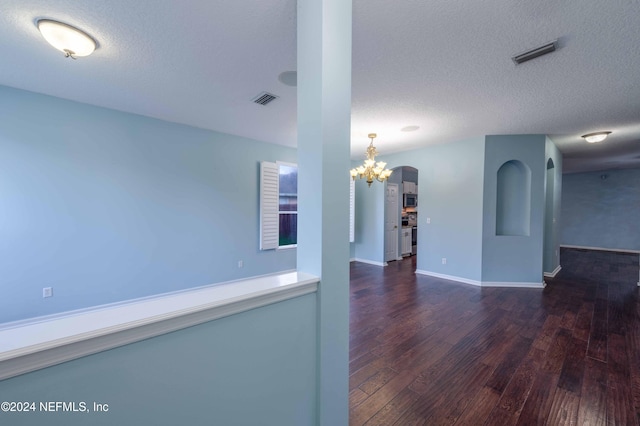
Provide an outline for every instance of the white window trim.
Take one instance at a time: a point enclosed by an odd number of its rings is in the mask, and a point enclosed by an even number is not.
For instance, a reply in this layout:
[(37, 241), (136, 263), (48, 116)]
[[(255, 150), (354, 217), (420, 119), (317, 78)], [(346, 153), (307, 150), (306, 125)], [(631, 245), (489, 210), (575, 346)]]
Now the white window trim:
[[(279, 246), (275, 249), (278, 250), (285, 250), (297, 248), (297, 244), (290, 244), (288, 245)], [(296, 214), (297, 216), (298, 212), (296, 210), (295, 212), (289, 211), (279, 211), (278, 214)]]
[[(279, 172), (279, 167), (282, 166), (294, 167), (298, 170), (298, 165), (295, 163), (286, 162), (282, 161), (276, 161), (276, 165), (278, 166), (278, 170)], [(287, 245), (279, 246), (275, 249), (277, 250), (284, 250), (293, 249), (297, 248), (297, 244), (289, 244), (291, 245)], [(278, 205), (278, 215), (283, 214), (291, 214), (295, 213), (297, 216), (298, 212), (298, 211), (293, 212), (289, 211), (282, 211), (282, 213), (279, 209), (279, 203)], [(296, 241), (297, 239), (297, 234), (296, 236)]]
[[(284, 250), (297, 248), (297, 244), (279, 246), (279, 218), (280, 214), (298, 214), (298, 211), (279, 211), (279, 172), (280, 166), (285, 166), (298, 168), (298, 164), (281, 161), (272, 162), (262, 161), (260, 171), (260, 250)], [(275, 179), (275, 186), (272, 180)]]

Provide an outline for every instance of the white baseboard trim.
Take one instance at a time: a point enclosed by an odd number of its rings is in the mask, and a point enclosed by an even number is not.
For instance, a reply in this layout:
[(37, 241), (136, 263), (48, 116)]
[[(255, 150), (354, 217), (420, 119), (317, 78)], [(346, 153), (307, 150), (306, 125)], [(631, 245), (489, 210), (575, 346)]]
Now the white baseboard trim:
[(492, 282), (482, 281), (482, 287), (497, 287), (520, 288), (538, 288), (543, 289), (546, 285), (544, 281), (538, 282)]
[(603, 251), (619, 252), (624, 253), (629, 253), (640, 254), (640, 250), (620, 249), (611, 248), (593, 247), (585, 246), (565, 245), (560, 245), (561, 248), (568, 248), (588, 250)]
[(544, 282), (536, 283), (538, 282), (494, 282), (473, 280), (461, 277), (442, 274), (429, 271), (416, 269), (416, 274), (420, 274), (463, 283), (481, 287), (497, 287), (520, 288), (544, 288), (545, 284)]
[(387, 262), (381, 262), (365, 259), (359, 258), (355, 258), (354, 261), (373, 265), (377, 266), (381, 266), (383, 267), (388, 266)]
[(470, 284), (476, 286), (482, 286), (482, 283), (479, 281), (469, 279), (461, 277), (448, 275), (424, 270), (416, 269), (415, 273), (418, 274), (425, 275), (448, 280), (465, 283), (466, 284)]
[(561, 265), (558, 265), (555, 269), (555, 270), (550, 273), (546, 272), (544, 272), (544, 277), (554, 278), (560, 271), (562, 269)]
[(319, 278), (305, 273), (293, 272), (242, 280), (147, 298), (56, 315), (53, 319), (36, 318), (32, 321), (22, 321), (3, 324), (0, 328), (0, 381), (5, 379), (75, 359), (217, 319), (315, 292), (318, 288)]

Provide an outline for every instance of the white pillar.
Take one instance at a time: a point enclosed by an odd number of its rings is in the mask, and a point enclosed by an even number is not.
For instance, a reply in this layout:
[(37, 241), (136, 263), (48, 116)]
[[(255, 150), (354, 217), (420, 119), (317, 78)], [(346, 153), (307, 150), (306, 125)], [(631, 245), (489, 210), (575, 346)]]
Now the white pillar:
[(298, 270), (321, 276), (318, 296), (318, 389), (318, 425), (348, 426), (349, 258), (349, 196), (348, 175), (350, 164), (351, 45), (352, 0), (298, 0), (297, 29), (298, 45), (297, 51), (298, 69), (298, 195), (299, 199), (297, 264)]

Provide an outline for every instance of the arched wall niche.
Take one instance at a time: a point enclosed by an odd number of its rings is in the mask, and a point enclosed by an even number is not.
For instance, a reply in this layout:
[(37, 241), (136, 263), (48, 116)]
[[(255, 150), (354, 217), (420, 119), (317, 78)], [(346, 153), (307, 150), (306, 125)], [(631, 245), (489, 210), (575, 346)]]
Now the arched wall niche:
[(555, 167), (554, 164), (553, 160), (550, 157), (547, 162), (547, 170), (553, 169)]
[(531, 198), (531, 170), (527, 165), (517, 160), (511, 160), (502, 164), (497, 173), (496, 229), (496, 235), (501, 236), (530, 236)]

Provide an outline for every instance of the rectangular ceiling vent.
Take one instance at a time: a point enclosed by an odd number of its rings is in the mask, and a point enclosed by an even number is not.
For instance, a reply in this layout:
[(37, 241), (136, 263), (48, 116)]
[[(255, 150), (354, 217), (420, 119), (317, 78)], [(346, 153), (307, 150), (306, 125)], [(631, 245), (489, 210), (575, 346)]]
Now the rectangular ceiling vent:
[(274, 100), (278, 98), (278, 96), (271, 94), (267, 92), (263, 92), (256, 96), (253, 100), (253, 102), (261, 105), (266, 105)]
[(521, 64), (525, 62), (546, 54), (553, 52), (557, 49), (557, 44), (558, 40), (557, 39), (544, 45), (530, 50), (517, 55), (512, 58), (516, 65)]

